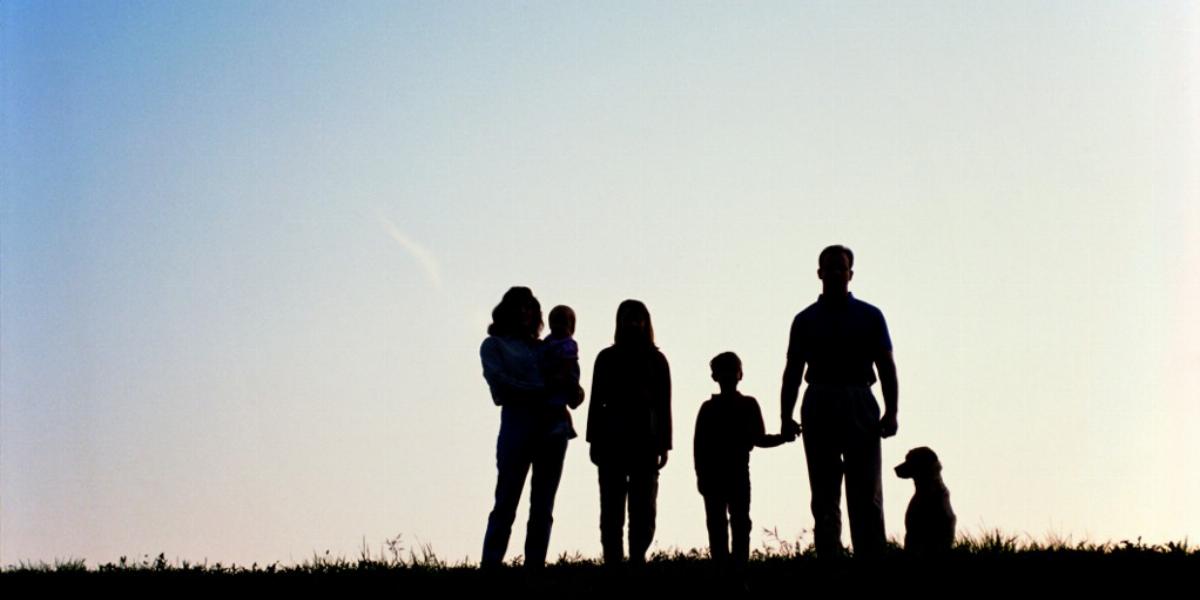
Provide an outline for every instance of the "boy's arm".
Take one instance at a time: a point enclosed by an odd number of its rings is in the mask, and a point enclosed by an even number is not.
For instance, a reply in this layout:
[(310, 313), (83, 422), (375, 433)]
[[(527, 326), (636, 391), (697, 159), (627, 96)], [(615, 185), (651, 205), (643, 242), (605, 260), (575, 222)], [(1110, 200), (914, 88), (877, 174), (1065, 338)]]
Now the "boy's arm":
[(794, 440), (794, 438), (790, 439), (786, 436), (781, 434), (765, 434), (756, 441), (755, 446), (763, 448), (770, 448), (779, 446)]
[(764, 448), (776, 447), (793, 440), (784, 434), (766, 434), (760, 408), (756, 401), (750, 397), (752, 409), (750, 417), (750, 426), (752, 431), (754, 442), (754, 446)]

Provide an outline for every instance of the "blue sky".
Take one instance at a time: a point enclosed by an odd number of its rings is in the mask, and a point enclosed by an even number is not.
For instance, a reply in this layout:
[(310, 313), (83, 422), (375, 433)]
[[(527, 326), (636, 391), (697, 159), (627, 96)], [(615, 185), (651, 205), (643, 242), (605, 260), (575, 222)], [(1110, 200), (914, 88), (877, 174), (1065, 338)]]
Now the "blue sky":
[[(961, 528), (1093, 539), (1200, 537), (1200, 480), (1189, 475), (1200, 447), (1184, 426), (1196, 422), (1200, 240), (1197, 99), (1200, 12), (1190, 3), (819, 2), (740, 5), (713, 3), (349, 3), (96, 3), (6, 3), (0, 10), (0, 174), (0, 563), (74, 556), (97, 562), (140, 553), (241, 562), (302, 559), (324, 549), (349, 555), (397, 534), (431, 543), (445, 558), (476, 557), (494, 483), (494, 441), (499, 419), (481, 378), (477, 352), (492, 307), (510, 285), (529, 285), (546, 307), (565, 302), (578, 312), (585, 387), (594, 355), (610, 342), (616, 304), (628, 297), (646, 301), (674, 376), (676, 451), (662, 478), (657, 547), (704, 545), (703, 513), (690, 465), (690, 434), (698, 404), (713, 391), (706, 362), (719, 351), (735, 350), (746, 364), (742, 390), (758, 397), (773, 429), (790, 317), (817, 297), (816, 252), (829, 243), (847, 243), (857, 254), (853, 292), (885, 310), (895, 343), (901, 388), (900, 435), (884, 444), (884, 464), (897, 464), (911, 446), (930, 445), (942, 456)], [(753, 520), (791, 539), (812, 528), (801, 448), (755, 452)], [(598, 554), (597, 489), (583, 443), (569, 449), (550, 552)], [(899, 537), (910, 487), (884, 473), (888, 530)]]

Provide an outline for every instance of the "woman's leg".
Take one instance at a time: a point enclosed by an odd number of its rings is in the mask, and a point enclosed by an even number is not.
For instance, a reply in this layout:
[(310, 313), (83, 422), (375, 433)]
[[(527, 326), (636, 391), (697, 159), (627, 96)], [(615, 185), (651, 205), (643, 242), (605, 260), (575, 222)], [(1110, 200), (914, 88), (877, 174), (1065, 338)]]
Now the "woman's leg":
[(506, 436), (502, 433), (497, 442), (497, 468), (498, 472), (495, 496), (494, 507), (489, 516), (482, 552), (481, 567), (496, 567), (502, 564), (509, 540), (517, 507), (532, 460), (527, 441), (511, 436)]
[(543, 440), (533, 458), (531, 486), (530, 508), (525, 547), (525, 565), (531, 567), (541, 567), (545, 561), (553, 520), (552, 516), (555, 496), (560, 480), (568, 440), (560, 435)]

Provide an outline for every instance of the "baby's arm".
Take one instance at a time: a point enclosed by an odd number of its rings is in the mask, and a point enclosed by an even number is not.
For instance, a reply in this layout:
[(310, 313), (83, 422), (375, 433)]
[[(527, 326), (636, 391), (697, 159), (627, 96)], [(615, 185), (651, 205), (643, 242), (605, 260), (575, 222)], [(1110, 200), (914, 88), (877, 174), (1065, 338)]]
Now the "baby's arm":
[(573, 409), (578, 407), (584, 402), (584, 392), (580, 384), (581, 372), (578, 353), (578, 346), (572, 339), (567, 346), (567, 369), (571, 385), (576, 393), (569, 397), (568, 405)]

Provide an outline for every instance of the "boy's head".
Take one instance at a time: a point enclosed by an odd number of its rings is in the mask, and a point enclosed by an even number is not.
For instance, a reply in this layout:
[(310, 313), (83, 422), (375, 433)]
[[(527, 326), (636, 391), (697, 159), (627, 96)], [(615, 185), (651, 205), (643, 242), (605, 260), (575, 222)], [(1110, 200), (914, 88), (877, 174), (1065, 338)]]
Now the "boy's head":
[(734, 352), (724, 352), (714, 357), (710, 362), (710, 366), (713, 380), (723, 386), (731, 386), (736, 387), (737, 382), (741, 380), (742, 376), (742, 365), (739, 357)]
[(574, 312), (570, 307), (563, 305), (558, 305), (553, 308), (549, 315), (549, 322), (551, 330), (551, 334), (560, 337), (569, 337), (573, 335), (575, 328), (576, 317)]

